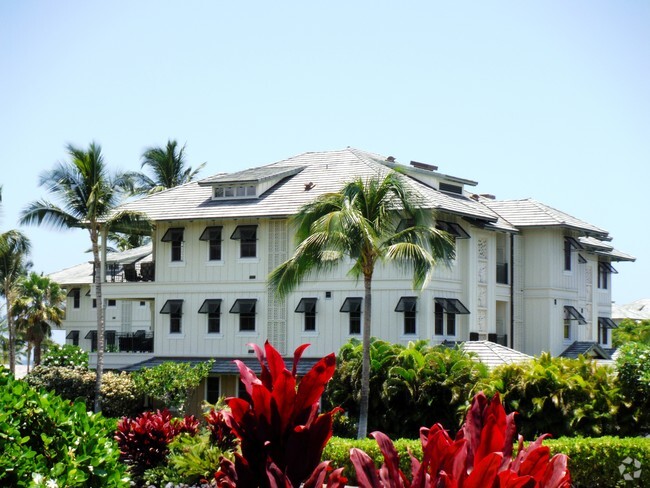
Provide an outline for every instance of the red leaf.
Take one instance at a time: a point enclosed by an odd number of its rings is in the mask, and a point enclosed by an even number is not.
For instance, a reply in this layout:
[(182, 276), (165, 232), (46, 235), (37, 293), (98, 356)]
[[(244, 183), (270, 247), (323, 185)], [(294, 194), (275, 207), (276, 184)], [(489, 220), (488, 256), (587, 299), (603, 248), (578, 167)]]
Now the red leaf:
[(271, 411), (271, 392), (264, 386), (260, 384), (254, 384), (251, 395), (254, 415), (258, 420), (265, 419), (265, 423), (270, 426), (272, 418)]
[(279, 375), (281, 375), (283, 371), (287, 371), (289, 373), (283, 360), (281, 356), (278, 352), (267, 340), (265, 343), (266, 359), (270, 372), (273, 386)]
[(359, 488), (376, 488), (381, 486), (380, 481), (378, 477), (376, 468), (371, 458), (364, 452), (356, 448), (352, 448), (350, 451), (350, 459), (355, 468)]
[(274, 380), (273, 391), (271, 395), (272, 401), (276, 407), (280, 422), (279, 431), (284, 432), (287, 428), (293, 416), (296, 397), (295, 382), (295, 378), (290, 374), (288, 370), (284, 369), (278, 373)]
[(331, 473), (328, 479), (327, 488), (345, 488), (346, 484), (349, 480), (342, 474), (344, 469), (345, 468), (338, 468)]
[(535, 488), (536, 484), (535, 480), (529, 476), (520, 476), (516, 473), (510, 470), (501, 471), (498, 475), (499, 483), (499, 488)]
[(261, 384), (261, 381), (257, 377), (253, 371), (245, 365), (242, 361), (238, 360), (233, 361), (238, 368), (240, 373), (240, 380), (244, 385), (249, 396), (252, 396), (252, 384)]
[(306, 343), (308, 344), (303, 344), (297, 347), (294, 352), (292, 371), (292, 375), (295, 377), (296, 376), (297, 366), (301, 357), (302, 357), (302, 354), (306, 348), (310, 346), (310, 344)]
[(403, 478), (403, 474), (399, 469), (399, 458), (396, 450), (390, 438), (381, 432), (377, 431), (370, 434), (370, 436), (376, 440), (384, 458), (384, 463), (387, 469), (388, 479), (397, 486), (400, 486), (399, 482)]
[(335, 355), (332, 353), (319, 360), (305, 376), (300, 381), (298, 386), (295, 410), (297, 416), (306, 409), (310, 409), (313, 404), (319, 401), (326, 385), (333, 375), (336, 367)]
[(321, 488), (324, 484), (327, 473), (328, 467), (331, 461), (323, 461), (317, 466), (308, 479), (304, 482), (303, 488)]
[(550, 461), (546, 468), (545, 472), (540, 485), (545, 488), (569, 488), (571, 485), (571, 479), (568, 467), (568, 459), (566, 455), (562, 454), (556, 454)]
[(485, 456), (481, 462), (476, 465), (463, 484), (463, 488), (492, 488), (497, 478), (497, 474), (503, 458), (501, 453), (497, 453), (496, 452)]
[(547, 446), (542, 446), (532, 450), (527, 450), (523, 460), (518, 471), (520, 475), (531, 475), (536, 481), (540, 482), (543, 477), (550, 458), (550, 450)]

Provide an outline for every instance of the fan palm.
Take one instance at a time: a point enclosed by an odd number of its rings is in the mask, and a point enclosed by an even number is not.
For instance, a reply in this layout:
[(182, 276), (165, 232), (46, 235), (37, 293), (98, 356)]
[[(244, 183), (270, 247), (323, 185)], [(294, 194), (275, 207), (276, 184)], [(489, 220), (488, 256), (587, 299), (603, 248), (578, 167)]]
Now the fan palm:
[[(15, 285), (18, 279), (26, 274), (32, 264), (27, 259), (31, 246), (29, 239), (23, 234), (16, 230), (10, 230), (0, 234), (0, 294), (5, 298), (8, 312), (15, 295)], [(7, 344), (9, 355), (9, 364), (11, 372), (15, 374), (16, 356), (16, 334), (15, 325), (12, 313), (7, 313), (8, 344)]]
[(168, 140), (166, 147), (150, 147), (145, 150), (142, 156), (143, 161), (141, 167), (147, 167), (152, 173), (152, 177), (140, 172), (129, 172), (128, 176), (132, 179), (132, 194), (149, 194), (172, 188), (192, 181), (205, 165), (204, 162), (194, 170), (186, 164), (184, 153), (185, 145), (178, 150), (178, 144), (176, 140)]
[(362, 374), (358, 438), (365, 438), (367, 429), (369, 389), (372, 281), (376, 263), (387, 260), (413, 272), (413, 287), (418, 290), (427, 282), (437, 262), (449, 262), (455, 253), (453, 240), (448, 234), (435, 229), (432, 212), (418, 206), (420, 198), (411, 192), (404, 176), (392, 171), (384, 177), (375, 176), (366, 181), (358, 178), (346, 184), (339, 192), (324, 194), (302, 207), (292, 220), (296, 227), (298, 245), (292, 257), (273, 271), (269, 277), (270, 287), (281, 296), (285, 296), (297, 286), (311, 272), (331, 269), (342, 261), (346, 256), (352, 259), (352, 267), (348, 274), (358, 279), (363, 278), (365, 296), (364, 300), (362, 342), (363, 346)]
[(28, 342), (30, 348), (33, 347), (34, 353), (34, 366), (40, 365), (43, 340), (51, 335), (51, 325), (60, 326), (64, 316), (63, 306), (66, 296), (58, 283), (54, 282), (48, 277), (33, 272), (28, 276), (18, 281), (16, 288), (16, 297), (13, 302), (11, 312), (16, 318), (17, 329), (21, 331)]
[(101, 263), (99, 249), (100, 235), (104, 235), (111, 229), (115, 230), (146, 233), (150, 232), (150, 224), (143, 216), (131, 213), (117, 212), (116, 208), (129, 184), (128, 178), (123, 174), (110, 174), (101, 153), (101, 147), (93, 141), (85, 151), (70, 144), (66, 148), (71, 161), (60, 163), (52, 170), (41, 173), (40, 184), (60, 201), (61, 206), (46, 200), (35, 201), (27, 205), (22, 213), (21, 224), (44, 224), (56, 229), (71, 228), (85, 228), (89, 234), (92, 249), (95, 272), (94, 282), (97, 302), (103, 306), (97, 306), (97, 359), (95, 399), (95, 411), (101, 411), (101, 401), (100, 392), (103, 372), (104, 354), (105, 306), (102, 297), (102, 282)]

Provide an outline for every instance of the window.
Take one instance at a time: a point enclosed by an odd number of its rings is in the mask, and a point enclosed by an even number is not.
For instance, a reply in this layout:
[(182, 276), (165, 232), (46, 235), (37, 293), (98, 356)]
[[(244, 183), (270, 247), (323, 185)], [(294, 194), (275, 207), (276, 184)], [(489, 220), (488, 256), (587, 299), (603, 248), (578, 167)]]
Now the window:
[(467, 239), (471, 237), (459, 224), (453, 222), (441, 221), (437, 221), (436, 226), (437, 229), (442, 230), (446, 232), (456, 239)]
[(299, 303), (295, 311), (295, 312), (304, 314), (304, 332), (311, 332), (316, 331), (316, 306), (317, 298), (302, 298)]
[(609, 283), (609, 275), (613, 273), (618, 273), (616, 269), (608, 262), (600, 261), (598, 264), (598, 288), (603, 289), (608, 289)]
[(116, 331), (111, 330), (109, 331), (105, 331), (105, 350), (109, 352), (116, 352)]
[(207, 314), (207, 333), (220, 333), (220, 323), (221, 305), (222, 299), (206, 299), (203, 303), (198, 312), (200, 313)]
[(571, 271), (572, 267), (572, 251), (579, 250), (583, 249), (583, 247), (574, 237), (564, 236), (564, 271)]
[(239, 314), (239, 331), (244, 332), (255, 331), (256, 327), (255, 321), (256, 309), (256, 299), (237, 299), (231, 308), (230, 313)]
[(619, 327), (616, 324), (611, 318), (605, 317), (598, 317), (598, 328), (599, 326), (598, 332), (599, 336), (598, 337), (598, 342), (603, 345), (607, 345), (609, 341), (609, 329), (614, 329)]
[(570, 340), (572, 336), (572, 321), (577, 321), (581, 325), (588, 324), (584, 317), (575, 307), (566, 305), (568, 306), (564, 306), (563, 329), (563, 338), (566, 340)]
[(97, 300), (98, 299), (94, 298), (92, 300), (92, 308), (97, 308)]
[(107, 302), (107, 306), (110, 307), (116, 307), (116, 299), (108, 299)]
[(72, 297), (73, 301), (73, 308), (77, 309), (80, 308), (80, 288), (72, 288), (68, 294), (68, 297)]
[(240, 258), (252, 258), (256, 257), (257, 237), (257, 225), (243, 225), (235, 227), (235, 230), (231, 236), (231, 239), (240, 241)]
[(345, 299), (345, 300), (339, 312), (347, 312), (349, 315), (349, 334), (352, 335), (361, 334), (361, 307), (363, 299), (361, 298), (355, 298), (349, 297)]
[(219, 399), (221, 394), (220, 389), (220, 376), (209, 376), (206, 380), (205, 400), (211, 404), (216, 404)]
[(396, 312), (401, 312), (404, 314), (403, 319), (403, 335), (416, 334), (416, 321), (417, 297), (401, 297), (395, 309)]
[(90, 340), (91, 342), (91, 352), (96, 352), (97, 350), (97, 332), (98, 331), (92, 330), (86, 334), (84, 338)]
[(214, 187), (213, 196), (214, 199), (222, 199), (245, 198), (255, 197), (257, 193), (257, 187), (254, 185), (239, 185), (237, 186), (218, 186)]
[(435, 298), (434, 319), (434, 335), (443, 336), (456, 337), (456, 315), (465, 315), (470, 313), (468, 309), (457, 299), (441, 298)]
[(182, 327), (182, 310), (183, 300), (167, 300), (166, 302), (160, 311), (161, 314), (170, 314), (169, 324), (170, 324), (169, 330), (170, 334), (174, 334), (181, 333)]
[(79, 335), (80, 335), (78, 330), (74, 330), (69, 332), (66, 336), (66, 340), (69, 340), (71, 344), (75, 346), (79, 346)]
[(184, 228), (169, 228), (164, 235), (161, 242), (171, 242), (171, 262), (178, 262), (183, 260), (183, 250), (184, 232)]
[(199, 239), (208, 242), (208, 261), (220, 261), (222, 258), (222, 226), (210, 226), (205, 228)]
[(455, 185), (447, 183), (441, 182), (439, 184), (439, 190), (442, 191), (458, 194), (462, 194), (462, 186)]

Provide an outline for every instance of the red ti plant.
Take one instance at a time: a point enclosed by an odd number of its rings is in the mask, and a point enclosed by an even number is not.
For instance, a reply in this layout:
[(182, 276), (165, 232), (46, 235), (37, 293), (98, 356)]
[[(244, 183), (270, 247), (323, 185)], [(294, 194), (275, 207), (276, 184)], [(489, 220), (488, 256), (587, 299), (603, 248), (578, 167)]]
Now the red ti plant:
[(397, 453), (390, 439), (379, 431), (371, 434), (376, 440), (384, 456), (384, 463), (378, 471), (369, 456), (359, 449), (351, 449), (351, 457), (360, 487), (371, 488), (381, 487), (410, 488), (570, 488), (571, 482), (565, 455), (559, 454), (551, 457), (549, 448), (542, 445), (543, 435), (524, 449), (522, 435), (518, 439), (518, 455), (513, 459), (512, 454), (515, 431), (514, 413), (506, 415), (497, 393), (490, 403), (482, 392), (473, 399), (464, 424), (453, 441), (439, 423), (428, 429), (422, 427), (420, 434), (423, 450), (423, 457), (421, 462), (411, 456), (411, 481), (398, 469), (399, 461)]
[[(235, 361), (250, 401), (239, 398), (226, 399), (231, 412), (224, 411), (225, 420), (240, 441), (241, 455), (235, 454), (236, 460), (234, 464), (224, 459), (215, 477), (219, 486), (282, 487), (297, 487), (307, 480), (306, 488), (320, 482), (321, 487), (328, 464), (320, 462), (323, 449), (332, 435), (332, 416), (338, 409), (319, 414), (319, 400), (335, 369), (335, 357), (333, 353), (319, 360), (309, 372), (298, 381), (296, 374), (297, 365), (307, 344), (297, 348), (294, 353), (292, 372), (288, 370), (280, 354), (266, 341), (264, 350), (252, 343), (261, 367), (260, 378), (240, 361)], [(334, 479), (343, 479), (338, 470), (333, 473)]]
[(182, 433), (197, 434), (199, 427), (199, 421), (193, 416), (187, 416), (182, 419), (174, 418), (168, 409), (154, 412), (148, 411), (135, 418), (123, 417), (118, 423), (115, 439), (118, 443), (122, 460), (129, 465), (131, 473), (137, 477), (147, 469), (161, 465), (165, 460), (168, 450), (168, 444), (177, 436)]

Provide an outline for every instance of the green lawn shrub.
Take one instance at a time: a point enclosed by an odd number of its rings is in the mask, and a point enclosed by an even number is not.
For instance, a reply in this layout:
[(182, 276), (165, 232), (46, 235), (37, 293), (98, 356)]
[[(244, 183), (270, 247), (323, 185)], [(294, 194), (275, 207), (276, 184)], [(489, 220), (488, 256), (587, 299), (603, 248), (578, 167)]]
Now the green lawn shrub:
[(638, 431), (645, 433), (650, 432), (650, 346), (638, 343), (630, 343), (621, 347), (617, 361), (618, 380), (622, 392), (630, 404), (629, 413)]
[[(37, 366), (25, 379), (30, 385), (36, 388), (54, 392), (62, 397), (71, 401), (82, 400), (90, 410), (93, 404), (96, 375), (94, 371), (77, 367), (73, 368), (62, 366)], [(116, 417), (129, 416), (139, 412), (143, 401), (142, 393), (135, 385), (130, 374), (124, 372), (116, 373), (108, 371), (102, 376), (102, 402), (103, 414), (108, 417)]]
[(4, 369), (0, 367), (0, 486), (23, 487), (49, 486), (70, 487), (129, 487), (125, 467), (119, 460), (119, 449), (112, 438), (114, 423), (100, 414), (87, 413), (84, 402), (71, 403), (52, 393), (37, 390), (21, 380), (16, 380)]
[[(380, 430), (392, 438), (405, 437), (417, 437), (420, 426), (431, 425), (436, 422), (455, 432), (461, 424), (464, 413), (472, 397), (472, 386), (488, 375), (487, 368), (459, 349), (442, 346), (430, 346), (427, 341), (411, 342), (406, 346), (373, 339), (371, 345), (370, 397), (368, 431)], [(326, 390), (325, 399), (327, 407), (341, 406), (352, 419), (358, 419), (362, 346), (358, 340), (352, 340), (340, 349), (337, 359), (337, 369)], [(337, 421), (335, 435), (344, 435), (348, 427)]]
[(63, 367), (88, 369), (89, 359), (88, 353), (77, 346), (70, 344), (61, 345), (54, 343), (48, 347), (48, 351), (44, 353), (43, 358), (41, 362), (41, 366), (49, 367), (56, 366)]
[[(552, 454), (566, 454), (569, 458), (569, 467), (574, 487), (579, 488), (606, 488), (650, 486), (650, 438), (622, 438), (605, 436), (598, 438), (565, 437), (558, 439), (546, 439), (543, 444), (550, 448)], [(361, 449), (373, 458), (378, 468), (383, 460), (376, 442), (372, 439), (357, 440), (337, 437), (332, 437), (323, 453), (322, 459), (332, 461), (331, 467), (345, 467), (344, 474), (348, 479), (350, 484), (356, 484), (355, 471), (350, 460), (350, 449), (354, 447)], [(397, 439), (394, 443), (400, 458), (400, 469), (409, 474), (408, 450), (412, 452), (416, 458), (421, 459), (422, 451), (420, 440), (410, 439)], [(640, 470), (638, 478), (634, 478), (634, 472)], [(632, 480), (625, 479), (626, 474), (632, 476)], [(635, 467), (636, 460), (641, 468)], [(625, 469), (622, 473), (621, 466)]]

